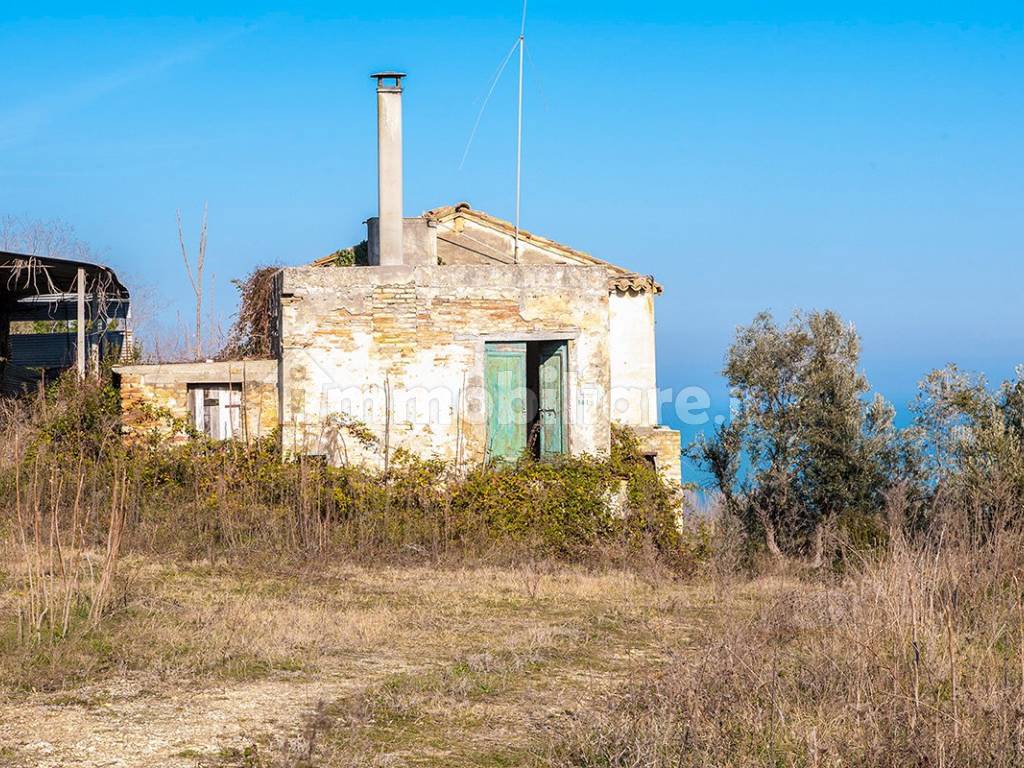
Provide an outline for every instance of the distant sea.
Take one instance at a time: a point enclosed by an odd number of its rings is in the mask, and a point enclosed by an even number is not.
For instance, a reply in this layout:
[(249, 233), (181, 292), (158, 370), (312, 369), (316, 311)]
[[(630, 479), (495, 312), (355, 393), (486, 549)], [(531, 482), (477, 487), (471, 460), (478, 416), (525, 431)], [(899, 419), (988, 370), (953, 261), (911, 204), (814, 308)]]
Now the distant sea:
[[(715, 427), (714, 417), (728, 418), (728, 409), (714, 408), (708, 410), (708, 422), (702, 425), (687, 424), (682, 422), (671, 405), (664, 407), (662, 411), (662, 424), (681, 431), (681, 449), (685, 450), (701, 434), (711, 435)], [(683, 481), (697, 484), (702, 490), (710, 486), (712, 479), (708, 473), (684, 456), (683, 461)], [(892, 401), (896, 409), (895, 424), (902, 428), (910, 425), (913, 417), (910, 406), (917, 393)]]

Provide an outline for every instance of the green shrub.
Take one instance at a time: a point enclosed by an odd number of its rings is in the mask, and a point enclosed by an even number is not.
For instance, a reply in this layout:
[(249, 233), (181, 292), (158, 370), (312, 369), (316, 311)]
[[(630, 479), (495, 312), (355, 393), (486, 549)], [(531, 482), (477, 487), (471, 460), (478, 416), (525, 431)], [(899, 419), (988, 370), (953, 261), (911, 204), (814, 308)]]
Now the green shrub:
[(116, 391), (106, 382), (79, 382), (70, 375), (54, 385), (44, 398), (19, 403), (16, 415), (0, 424), (15, 449), (0, 471), (0, 489), (21, 500), (4, 511), (8, 522), (39, 508), (38, 526), (67, 530), (71, 524), (87, 545), (103, 545), (115, 486), (126, 512), (125, 547), (211, 558), (259, 553), (278, 555), (321, 555), (335, 553), (371, 560), (382, 556), (441, 558), (528, 551), (539, 556), (581, 559), (608, 545), (629, 553), (649, 548), (677, 562), (684, 542), (677, 527), (680, 493), (666, 486), (642, 456), (631, 433), (617, 429), (609, 457), (564, 457), (556, 461), (521, 460), (511, 465), (481, 466), (458, 472), (451, 466), (397, 450), (385, 471), (350, 466), (330, 467), (312, 456), (294, 459), (282, 454), (274, 437), (245, 443), (214, 442), (197, 435), (183, 444), (169, 444), (157, 434), (127, 444), (122, 440)]

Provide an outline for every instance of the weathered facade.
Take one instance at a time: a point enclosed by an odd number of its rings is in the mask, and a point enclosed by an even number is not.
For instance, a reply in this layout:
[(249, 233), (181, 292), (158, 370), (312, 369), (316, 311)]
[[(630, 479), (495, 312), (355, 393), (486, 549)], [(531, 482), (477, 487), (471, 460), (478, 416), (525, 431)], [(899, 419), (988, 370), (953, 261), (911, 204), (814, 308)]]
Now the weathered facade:
[(652, 277), (635, 273), (551, 240), (520, 230), (518, 259), (514, 257), (515, 233), (513, 225), (474, 209), (466, 202), (428, 212), (423, 217), (435, 222), (437, 246), (436, 261), (441, 264), (490, 266), (515, 263), (524, 268), (560, 264), (571, 267), (600, 266), (605, 270), (608, 296), (608, 322), (610, 416), (614, 421), (636, 427), (651, 427), (658, 424), (658, 407), (656, 387), (654, 297), (663, 291)]
[[(473, 463), (529, 450), (540, 456), (548, 453), (601, 454), (608, 450), (612, 422), (634, 427), (645, 450), (667, 477), (679, 479), (679, 435), (658, 426), (658, 398), (655, 373), (654, 296), (662, 290), (653, 280), (520, 230), (520, 251), (516, 259), (514, 227), (462, 203), (404, 220), (403, 265), (380, 266), (373, 219), (369, 223), (369, 265), (340, 267), (327, 258), (310, 267), (286, 269), (280, 274), (280, 364), (282, 436), (289, 451), (321, 454), (331, 459), (382, 463), (384, 453), (400, 449), (455, 463)], [(548, 366), (557, 394), (547, 404), (541, 374), (530, 375), (545, 349), (559, 354), (558, 370)], [(365, 425), (378, 438), (371, 447), (346, 438), (345, 423)], [(509, 375), (509, 382), (494, 381), (494, 371)]]
[[(410, 266), (325, 269), (287, 269), (282, 272), (281, 350), (281, 396), (284, 445), (305, 452), (323, 453), (336, 460), (341, 449), (321, 427), (334, 413), (367, 424), (379, 436), (377, 451), (384, 444), (448, 461), (477, 462), (486, 459), (487, 431), (486, 346), (492, 342), (565, 342), (569, 352), (566, 385), (570, 394), (564, 416), (571, 426), (567, 441), (570, 452), (605, 453), (609, 445), (609, 319), (606, 275), (600, 267), (542, 267)], [(526, 392), (510, 392), (511, 398), (525, 398)], [(509, 407), (501, 403), (491, 403), (492, 408)], [(363, 453), (361, 460), (379, 460)]]
[[(330, 461), (383, 465), (400, 450), (462, 466), (516, 458), (525, 451), (541, 458), (567, 454), (605, 454), (609, 449), (613, 422), (634, 428), (646, 453), (666, 478), (679, 481), (679, 434), (659, 426), (655, 365), (654, 298), (662, 289), (653, 279), (520, 229), (462, 203), (429, 211), (418, 217), (401, 219), (400, 110), (401, 74), (378, 75), (378, 104), (381, 126), (379, 217), (368, 220), (364, 262), (342, 267), (334, 255), (304, 267), (282, 269), (276, 276), (272, 312), (277, 321), (274, 360), (246, 362), (259, 368), (260, 405), (250, 423), (279, 426), (283, 449), (290, 454), (319, 455)], [(159, 401), (209, 427), (218, 420), (197, 415), (202, 400), (185, 396), (202, 381), (223, 383), (224, 371), (167, 366), (157, 373), (142, 367), (120, 369), (126, 402)], [(263, 406), (273, 374), (277, 407), (271, 411)]]
[(115, 369), (120, 390), (126, 432), (135, 438), (155, 432), (172, 443), (188, 440), (189, 430), (181, 428), (186, 425), (221, 439), (240, 439), (249, 441), (272, 436), (279, 425), (277, 380), (278, 364), (274, 359), (120, 366)]

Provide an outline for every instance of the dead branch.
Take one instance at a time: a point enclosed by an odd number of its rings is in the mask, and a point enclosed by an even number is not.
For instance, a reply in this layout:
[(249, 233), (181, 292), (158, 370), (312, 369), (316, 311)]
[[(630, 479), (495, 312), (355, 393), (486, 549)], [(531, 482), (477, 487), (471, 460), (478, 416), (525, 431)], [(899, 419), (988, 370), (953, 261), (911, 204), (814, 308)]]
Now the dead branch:
[(202, 359), (202, 322), (203, 282), (203, 272), (206, 254), (208, 223), (208, 204), (204, 204), (198, 251), (194, 271), (188, 253), (184, 236), (180, 208), (176, 213), (179, 241), (181, 251), (187, 274), (195, 296), (195, 323), (194, 354), (196, 359)]

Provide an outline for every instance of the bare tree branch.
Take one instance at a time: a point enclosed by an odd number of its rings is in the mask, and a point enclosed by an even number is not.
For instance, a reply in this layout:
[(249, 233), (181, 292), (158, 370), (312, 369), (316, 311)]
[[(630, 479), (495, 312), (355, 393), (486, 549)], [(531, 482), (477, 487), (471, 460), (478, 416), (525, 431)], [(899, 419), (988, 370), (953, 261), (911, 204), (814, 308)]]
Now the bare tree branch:
[(208, 204), (204, 204), (204, 208), (201, 226), (198, 252), (194, 272), (185, 242), (180, 209), (176, 211), (179, 243), (187, 274), (195, 296), (195, 321), (194, 354), (196, 359), (202, 359), (202, 326), (203, 272), (206, 255), (208, 224)]

